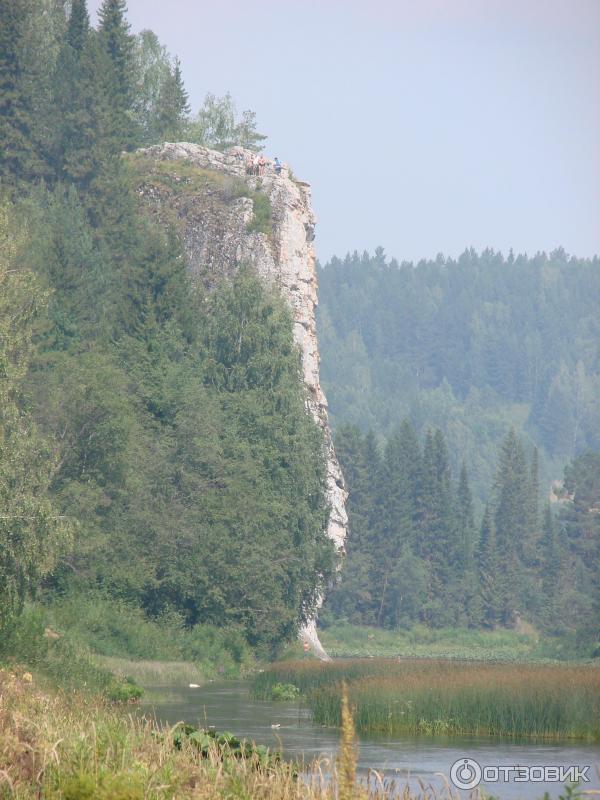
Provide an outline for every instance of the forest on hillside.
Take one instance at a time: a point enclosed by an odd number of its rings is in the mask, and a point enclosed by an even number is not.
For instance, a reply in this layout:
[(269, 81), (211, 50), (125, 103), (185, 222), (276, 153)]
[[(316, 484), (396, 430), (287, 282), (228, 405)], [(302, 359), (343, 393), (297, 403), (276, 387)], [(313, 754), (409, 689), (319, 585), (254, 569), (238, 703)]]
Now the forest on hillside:
[(525, 621), (580, 652), (593, 652), (598, 640), (600, 582), (597, 569), (600, 558), (600, 454), (588, 452), (576, 458), (568, 468), (558, 510), (541, 501), (537, 450), (527, 455), (523, 443), (511, 428), (502, 442), (489, 502), (480, 518), (476, 518), (467, 466), (463, 463), (458, 476), (451, 471), (448, 446), (441, 430), (428, 431), (422, 443), (407, 419), (390, 436), (382, 452), (372, 431), (364, 435), (356, 426), (343, 426), (336, 432), (336, 447), (348, 485), (349, 534), (346, 545), (347, 557), (337, 582), (329, 593), (320, 619), (324, 625), (337, 621), (395, 629), (421, 624), (431, 629), (518, 627)]
[[(350, 494), (349, 560), (337, 581), (333, 548), (325, 533), (328, 512), (322, 435), (307, 410), (288, 307), (247, 268), (209, 295), (190, 282), (177, 232), (151, 224), (140, 205), (130, 153), (140, 146), (180, 138), (222, 149), (237, 143), (258, 150), (263, 139), (252, 112), (237, 113), (232, 98), (208, 95), (201, 109), (191, 114), (180, 66), (151, 31), (131, 35), (124, 0), (103, 0), (97, 29), (91, 26), (85, 0), (35, 0), (0, 0), (0, 603), (0, 633), (11, 630), (28, 599), (72, 608), (105, 609), (104, 620), (143, 619), (169, 630), (226, 629), (263, 652), (274, 652), (313, 612), (323, 587), (333, 587), (323, 616), (382, 626), (512, 625), (520, 613), (553, 635), (569, 631), (586, 647), (598, 639), (600, 387), (600, 263), (556, 252), (529, 257), (467, 251), (460, 258), (406, 265), (387, 260), (382, 251), (333, 260), (320, 271), (320, 337), (322, 372)], [(560, 478), (569, 461), (556, 516), (544, 505), (550, 479)]]
[(326, 604), (325, 622), (335, 619), (392, 628), (417, 622), (430, 626), (512, 626), (523, 617), (551, 635), (572, 637), (576, 647), (593, 648), (599, 637), (600, 491), (600, 260), (568, 258), (562, 250), (530, 257), (467, 251), (457, 260), (397, 264), (381, 252), (333, 259), (320, 270), (319, 328), (323, 381), (335, 427), (335, 443), (348, 485), (350, 527), (347, 562)]
[(352, 423), (385, 439), (406, 416), (422, 436), (428, 427), (441, 429), (447, 439), (453, 468), (458, 471), (463, 460), (468, 464), (479, 511), (487, 500), (502, 439), (511, 427), (539, 452), (541, 481), (546, 495), (552, 479), (561, 479), (565, 464), (587, 449), (600, 450), (600, 260), (569, 257), (560, 250), (528, 256), (466, 250), (459, 258), (399, 264), (379, 250), (374, 255), (353, 253), (342, 259), (334, 258), (319, 271), (319, 331), (322, 360), (322, 377), (334, 424)]
[(0, 0), (0, 184), (0, 634), (7, 634), (31, 595), (48, 602), (85, 596), (100, 606), (107, 601), (149, 618), (168, 621), (168, 627), (225, 626), (266, 652), (293, 636), (312, 611), (333, 566), (333, 551), (326, 534), (325, 470), (322, 434), (306, 409), (299, 353), (293, 341), (291, 315), (282, 298), (247, 268), (208, 295), (191, 283), (176, 231), (164, 230), (144, 216), (126, 154), (137, 146), (183, 136), (220, 148), (236, 143), (257, 147), (260, 139), (249, 111), (237, 120), (231, 99), (210, 97), (197, 115), (191, 117), (178, 60), (171, 59), (152, 33), (130, 34), (123, 0), (103, 0), (97, 30), (91, 27), (85, 0), (73, 0), (66, 16), (64, 3), (53, 0)]

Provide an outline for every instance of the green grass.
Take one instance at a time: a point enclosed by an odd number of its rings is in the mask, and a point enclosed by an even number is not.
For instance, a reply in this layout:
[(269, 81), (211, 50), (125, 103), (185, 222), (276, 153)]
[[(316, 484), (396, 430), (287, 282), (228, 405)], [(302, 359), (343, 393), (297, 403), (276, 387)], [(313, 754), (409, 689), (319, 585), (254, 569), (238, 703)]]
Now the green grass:
[(209, 195), (214, 199), (226, 204), (240, 197), (250, 198), (253, 203), (253, 217), (247, 227), (248, 232), (258, 232), (270, 235), (272, 228), (272, 209), (269, 197), (259, 188), (253, 190), (243, 178), (220, 171), (200, 167), (186, 160), (170, 161), (157, 161), (145, 155), (137, 153), (128, 155), (127, 162), (131, 171), (133, 181), (138, 185), (161, 190), (165, 189), (177, 196)]
[[(186, 675), (195, 674), (191, 681), (198, 682), (200, 673), (205, 678), (237, 678), (254, 664), (254, 657), (241, 632), (235, 628), (223, 629), (208, 625), (197, 625), (192, 628), (186, 627), (180, 617), (174, 614), (151, 620), (138, 608), (100, 596), (83, 596), (75, 595), (56, 600), (45, 609), (51, 627), (99, 656), (127, 660), (130, 664), (126, 674), (136, 676), (149, 676), (152, 683), (161, 671), (169, 683), (169, 667), (159, 669), (156, 662), (178, 662), (177, 675), (183, 674), (182, 662), (188, 665)], [(143, 662), (137, 668), (133, 662)]]
[(541, 644), (535, 632), (523, 634), (510, 630), (483, 631), (467, 629), (432, 629), (417, 625), (408, 630), (391, 631), (375, 628), (337, 623), (320, 631), (321, 640), (328, 653), (334, 658), (393, 657), (453, 658), (483, 660), (522, 660), (537, 659), (541, 654)]
[[(352, 765), (357, 757), (354, 743), (348, 735), (342, 742), (341, 755), (337, 763), (307, 764), (302, 780), (298, 778), (296, 765), (279, 759), (263, 747), (242, 742), (233, 735), (202, 731), (186, 725), (162, 726), (86, 695), (53, 691), (41, 688), (35, 673), (32, 677), (16, 667), (0, 672), (0, 796), (30, 800), (42, 797), (46, 800), (168, 800), (172, 798), (206, 800), (361, 800), (374, 797), (353, 782)], [(401, 786), (397, 794), (392, 788), (376, 794), (380, 800), (401, 796), (405, 800), (417, 800), (408, 787), (403, 791)], [(448, 789), (439, 793), (432, 789), (427, 791), (428, 800), (453, 800), (453, 795)]]
[(359, 731), (424, 734), (462, 734), (515, 737), (536, 737), (556, 740), (572, 738), (600, 741), (600, 667), (593, 665), (489, 663), (427, 659), (350, 659), (323, 664), (312, 661), (283, 662), (273, 665), (255, 678), (254, 691), (258, 697), (268, 697), (277, 683), (292, 683), (300, 688), (316, 723), (340, 726), (342, 682), (346, 681), (356, 726)]
[(206, 672), (191, 662), (177, 661), (138, 660), (106, 656), (96, 656), (95, 660), (113, 674), (124, 679), (131, 677), (138, 683), (144, 687), (174, 685), (186, 685), (190, 683), (202, 684), (206, 679)]
[(102, 597), (85, 595), (65, 597), (48, 606), (28, 605), (17, 620), (13, 629), (0, 643), (0, 665), (21, 664), (23, 668), (37, 673), (48, 685), (71, 691), (77, 690), (100, 695), (117, 702), (129, 702), (140, 698), (140, 687), (173, 684), (201, 683), (210, 678), (237, 678), (255, 664), (253, 655), (240, 631), (201, 626), (188, 629), (176, 615), (156, 620), (148, 620), (140, 610)]
[(59, 687), (64, 690), (77, 690), (99, 695), (118, 702), (140, 699), (141, 691), (134, 681), (114, 674), (109, 668), (100, 664), (89, 647), (66, 636), (57, 636), (53, 630), (48, 637), (48, 618), (42, 609), (28, 606), (19, 617), (11, 631), (7, 633), (0, 646), (0, 664), (19, 663), (34, 671), (43, 678), (46, 684)]

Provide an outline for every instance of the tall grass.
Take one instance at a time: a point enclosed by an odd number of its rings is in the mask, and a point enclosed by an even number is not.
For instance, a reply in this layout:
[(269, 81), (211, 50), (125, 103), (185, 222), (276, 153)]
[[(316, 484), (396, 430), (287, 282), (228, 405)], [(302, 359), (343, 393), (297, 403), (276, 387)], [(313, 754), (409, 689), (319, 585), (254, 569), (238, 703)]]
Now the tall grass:
[(600, 740), (600, 667), (589, 665), (573, 666), (569, 665), (480, 663), (439, 660), (409, 660), (363, 659), (320, 664), (313, 662), (290, 662), (276, 665), (256, 678), (255, 693), (263, 697), (274, 680), (291, 682), (301, 689), (317, 723), (340, 726), (342, 722), (342, 681), (347, 681), (349, 698), (358, 730), (390, 733), (442, 734), (464, 734), (555, 739), (577, 738), (593, 741)]
[[(206, 677), (236, 677), (253, 663), (253, 654), (242, 633), (234, 628), (222, 629), (209, 625), (197, 625), (189, 629), (178, 615), (172, 614), (156, 619), (150, 619), (138, 608), (98, 595), (72, 595), (56, 600), (44, 609), (51, 626), (64, 636), (103, 657), (153, 662), (190, 662), (190, 668), (200, 672)], [(156, 672), (156, 663), (152, 668), (141, 672)], [(127, 674), (137, 672), (133, 667)]]
[(549, 653), (545, 652), (551, 642), (540, 640), (535, 632), (527, 634), (505, 629), (491, 630), (476, 630), (461, 628), (432, 629), (422, 625), (415, 625), (409, 629), (393, 630), (339, 623), (334, 623), (319, 632), (326, 651), (333, 657), (373, 657), (382, 658), (391, 657), (454, 658), (484, 660), (520, 661), (547, 655), (555, 656), (555, 648)]
[(344, 777), (339, 774), (334, 763), (308, 765), (302, 779), (298, 779), (294, 765), (283, 762), (262, 766), (259, 759), (252, 757), (229, 758), (217, 743), (203, 756), (191, 738), (185, 737), (175, 744), (175, 730), (104, 705), (89, 695), (54, 693), (39, 691), (35, 674), (32, 683), (17, 667), (0, 671), (0, 797), (34, 800), (41, 797), (51, 800), (164, 800), (172, 798), (204, 800), (359, 800), (389, 800), (393, 797), (415, 800), (421, 797), (431, 800), (459, 800), (449, 789), (437, 795), (435, 789), (425, 786), (414, 795), (408, 787), (385, 788), (382, 782), (371, 787), (371, 793), (352, 781), (353, 746), (348, 736), (343, 765)]

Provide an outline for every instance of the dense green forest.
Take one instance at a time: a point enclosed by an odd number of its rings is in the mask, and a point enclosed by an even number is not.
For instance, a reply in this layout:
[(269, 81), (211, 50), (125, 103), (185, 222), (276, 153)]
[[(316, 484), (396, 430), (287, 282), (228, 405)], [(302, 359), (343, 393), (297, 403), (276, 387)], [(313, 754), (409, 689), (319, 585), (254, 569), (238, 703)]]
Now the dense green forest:
[[(334, 618), (383, 627), (513, 625), (520, 616), (552, 634), (570, 633), (588, 650), (598, 636), (600, 451), (600, 263), (570, 258), (562, 251), (530, 257), (468, 251), (458, 259), (399, 265), (377, 253), (334, 260), (320, 271), (322, 369), (350, 493), (348, 561), (338, 581), (326, 528), (325, 473), (322, 435), (308, 414), (288, 307), (247, 268), (209, 293), (190, 281), (176, 231), (155, 226), (140, 207), (130, 151), (149, 144), (180, 138), (222, 149), (237, 143), (256, 150), (264, 139), (250, 110), (238, 115), (232, 98), (210, 95), (192, 115), (178, 59), (170, 56), (151, 31), (131, 35), (124, 0), (103, 0), (97, 29), (91, 28), (85, 0), (0, 0), (0, 633), (9, 632), (29, 596), (71, 610), (111, 608), (103, 617), (145, 619), (209, 639), (220, 626), (267, 652), (290, 637), (312, 612), (322, 586), (333, 585), (323, 621)], [(555, 497), (558, 515), (545, 505), (550, 479), (560, 478), (568, 461), (564, 484)]]
[(325, 534), (327, 515), (322, 434), (306, 409), (299, 353), (293, 342), (291, 316), (282, 299), (247, 268), (208, 295), (190, 282), (178, 236), (151, 223), (141, 210), (123, 150), (187, 133), (213, 146), (260, 142), (251, 113), (236, 119), (231, 98), (209, 98), (197, 116), (191, 118), (178, 60), (171, 60), (151, 32), (131, 36), (122, 0), (103, 0), (97, 31), (90, 26), (85, 0), (73, 0), (67, 17), (64, 3), (53, 0), (0, 0), (0, 142), (1, 148), (0, 273), (0, 631), (7, 632), (28, 596), (35, 594), (49, 602), (84, 594), (120, 604), (173, 625), (216, 625), (238, 630), (251, 645), (269, 649), (291, 636), (313, 610), (318, 592), (334, 566), (331, 545)]
[(372, 432), (364, 434), (354, 426), (343, 426), (337, 431), (336, 446), (349, 487), (350, 534), (347, 543), (348, 556), (340, 580), (328, 596), (322, 621), (339, 620), (394, 629), (420, 623), (432, 628), (518, 626), (526, 619), (549, 635), (566, 638), (582, 651), (593, 650), (598, 639), (600, 611), (600, 583), (597, 569), (600, 557), (600, 454), (590, 452), (580, 456), (568, 467), (560, 512), (556, 516), (549, 504), (540, 504), (537, 450), (528, 455), (513, 429), (509, 431), (501, 445), (494, 483), (490, 488), (490, 498), (480, 522), (476, 523), (467, 468), (463, 463), (458, 477), (452, 474), (447, 444), (441, 430), (427, 432), (422, 445), (408, 420), (390, 435), (382, 453)]
[[(389, 627), (421, 622), (434, 627), (452, 625), (512, 625), (523, 617), (555, 636), (571, 632), (583, 648), (598, 640), (600, 537), (596, 516), (600, 501), (597, 452), (600, 448), (600, 261), (568, 258), (562, 250), (530, 257), (466, 251), (458, 260), (397, 264), (378, 250), (374, 256), (356, 254), (333, 260), (320, 270), (320, 335), (323, 381), (336, 427), (336, 445), (349, 488), (349, 556), (340, 581), (328, 599), (325, 620), (334, 618)], [(551, 489), (552, 479), (560, 481), (568, 461), (565, 482)], [(546, 501), (552, 493), (554, 512)]]
[(385, 439), (406, 416), (422, 436), (428, 427), (440, 428), (447, 438), (452, 466), (457, 472), (463, 460), (469, 465), (477, 506), (481, 512), (489, 494), (501, 441), (511, 427), (539, 451), (541, 480), (545, 492), (553, 479), (561, 479), (564, 465), (586, 449), (600, 450), (600, 321), (597, 307), (600, 294), (600, 260), (570, 258), (561, 250), (532, 257), (466, 250), (459, 258), (398, 264), (379, 250), (374, 256), (353, 254), (342, 260), (335, 258), (319, 272), (320, 298), (319, 331), (322, 360), (322, 378), (335, 424), (352, 423)]

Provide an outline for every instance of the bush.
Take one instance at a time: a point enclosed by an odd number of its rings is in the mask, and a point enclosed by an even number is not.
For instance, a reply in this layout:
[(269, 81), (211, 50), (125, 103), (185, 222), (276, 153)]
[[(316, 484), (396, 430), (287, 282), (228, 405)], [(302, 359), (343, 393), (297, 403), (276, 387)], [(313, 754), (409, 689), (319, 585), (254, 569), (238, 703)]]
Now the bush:
[(74, 594), (56, 601), (47, 609), (55, 627), (69, 632), (69, 637), (102, 656), (132, 659), (166, 661), (181, 660), (195, 662), (206, 675), (237, 677), (241, 669), (252, 662), (252, 652), (241, 630), (234, 627), (222, 629), (208, 624), (198, 624), (190, 628), (185, 626), (181, 617), (172, 612), (150, 620), (139, 608), (98, 595), (82, 597)]
[(137, 685), (133, 679), (128, 679), (125, 681), (120, 681), (114, 680), (108, 687), (105, 693), (108, 700), (118, 703), (129, 703), (138, 701), (143, 696), (143, 689)]
[(0, 645), (0, 659), (16, 661), (41, 672), (62, 688), (85, 688), (94, 691), (102, 691), (111, 684), (113, 677), (111, 673), (96, 663), (90, 650), (83, 644), (63, 635), (53, 638), (56, 634), (52, 631), (52, 637), (47, 636), (48, 616), (44, 609), (28, 606), (16, 620), (9, 634)]
[(296, 699), (300, 693), (300, 689), (293, 684), (287, 683), (276, 683), (271, 690), (271, 698), (276, 701), (290, 701)]
[(261, 192), (254, 192), (252, 196), (254, 213), (252, 221), (248, 223), (247, 230), (250, 232), (258, 232), (267, 234), (271, 232), (272, 222), (272, 210), (270, 201), (268, 196)]

